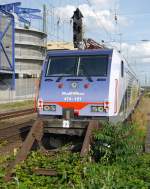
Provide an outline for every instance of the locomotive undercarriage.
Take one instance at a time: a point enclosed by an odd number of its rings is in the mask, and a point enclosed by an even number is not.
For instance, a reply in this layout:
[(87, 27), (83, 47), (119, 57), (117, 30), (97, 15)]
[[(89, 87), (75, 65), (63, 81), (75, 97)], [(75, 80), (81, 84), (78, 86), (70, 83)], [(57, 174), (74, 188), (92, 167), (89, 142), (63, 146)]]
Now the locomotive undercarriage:
[(66, 120), (66, 117), (62, 116), (40, 116), (40, 118), (44, 123), (44, 133), (56, 134), (60, 134), (71, 135), (71, 136), (75, 135), (80, 136), (84, 135), (85, 132), (90, 121), (92, 120), (96, 120), (100, 122), (104, 121), (108, 121), (109, 120), (108, 117), (87, 117), (83, 116), (77, 117), (68, 117)]

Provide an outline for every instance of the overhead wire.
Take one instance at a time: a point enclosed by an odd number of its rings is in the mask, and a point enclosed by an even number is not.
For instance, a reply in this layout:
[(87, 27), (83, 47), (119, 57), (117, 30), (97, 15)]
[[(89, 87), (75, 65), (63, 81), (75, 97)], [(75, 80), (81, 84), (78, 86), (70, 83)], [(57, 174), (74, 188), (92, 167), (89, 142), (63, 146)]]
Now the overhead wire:
[[(149, 15), (150, 13), (150, 12), (147, 12), (143, 13), (145, 12), (137, 13), (122, 13), (120, 14), (116, 12), (116, 7), (115, 10), (115, 16), (114, 14), (115, 18), (114, 16), (116, 22), (117, 21), (116, 25), (117, 23), (118, 25), (118, 16), (140, 16)], [(86, 0), (86, 1), (90, 6), (91, 8), (92, 6), (92, 2), (91, 4), (90, 0)], [(106, 33), (109, 33), (105, 27), (104, 25), (103, 29), (104, 29)], [(93, 11), (95, 15), (96, 12), (97, 11)], [(114, 35), (118, 35), (116, 31), (116, 34)], [(117, 32), (119, 33), (121, 33), (121, 32)], [(113, 39), (109, 40), (112, 41), (112, 40)], [(119, 25), (118, 26), (119, 28)]]
[(97, 25), (100, 27), (100, 24), (102, 29), (103, 27), (103, 29), (111, 41), (111, 38), (112, 40), (111, 33), (108, 32), (108, 31), (102, 23), (103, 22), (99, 22), (101, 21), (97, 18), (99, 17), (96, 12), (94, 8), (93, 7), (92, 2), (91, 4), (90, 0), (86, 0), (90, 7), (93, 11), (94, 15), (95, 13)]
[(46, 14), (50, 15), (51, 19), (50, 21), (49, 19), (49, 23), (51, 23), (51, 29), (50, 27), (48, 33), (51, 39), (52, 39), (52, 38), (57, 40), (58, 41), (62, 40), (60, 41), (66, 42), (65, 38), (69, 37), (67, 36), (69, 35), (65, 35), (67, 25), (69, 25), (70, 28), (70, 24), (69, 20), (62, 19), (61, 17), (57, 15), (56, 11), (57, 7), (62, 7), (63, 5), (62, 1), (59, 0), (59, 3), (58, 1), (55, 7), (52, 3), (48, 2), (49, 7), (48, 9), (48, 13)]
[[(65, 36), (65, 25), (67, 25), (64, 21), (60, 20), (62, 19), (60, 18), (55, 14), (56, 6), (54, 6), (51, 2), (47, 1), (47, 2), (49, 6), (48, 10), (49, 14), (51, 17), (51, 29), (50, 27), (51, 32), (48, 32), (52, 34), (52, 32), (54, 37), (54, 35), (57, 36), (57, 42), (60, 38), (60, 36), (59, 36), (62, 29), (62, 33), (63, 37), (60, 39), (63, 39), (64, 42)], [(101, 26), (107, 34), (109, 38), (109, 40), (111, 40), (111, 36), (104, 26), (103, 26), (102, 22), (101, 24), (97, 18), (98, 16), (95, 12), (95, 10), (93, 10), (94, 14), (95, 14), (97, 23), (100, 28), (100, 24)], [(62, 2), (63, 1), (59, 0), (57, 4), (57, 8), (58, 7), (62, 6)], [(78, 0), (76, 0), (77, 4), (78, 8), (79, 7), (80, 1)], [(90, 6), (91, 7), (92, 7), (89, 0), (87, 0)], [(62, 25), (62, 28), (59, 26)], [(53, 12), (52, 14), (52, 10), (53, 8)], [(71, 23), (70, 24), (71, 26)]]
[(122, 16), (141, 16), (150, 15), (150, 12), (144, 12), (146, 13), (142, 12), (144, 13), (140, 12), (142, 13), (121, 13), (117, 15)]

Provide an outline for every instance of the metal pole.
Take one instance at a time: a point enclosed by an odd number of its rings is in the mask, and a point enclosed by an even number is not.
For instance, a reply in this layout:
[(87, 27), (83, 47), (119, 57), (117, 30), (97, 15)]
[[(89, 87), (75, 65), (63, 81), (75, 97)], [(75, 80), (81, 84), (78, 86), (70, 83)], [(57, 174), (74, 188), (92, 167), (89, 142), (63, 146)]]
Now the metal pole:
[[(2, 15), (0, 15), (0, 37), (1, 39), (2, 27)], [(0, 71), (2, 66), (1, 60), (2, 62), (1, 53), (1, 49), (2, 51), (1, 46), (0, 44)]]
[(120, 54), (122, 50), (122, 33), (119, 34), (120, 38)]
[(47, 10), (45, 3), (43, 6), (43, 32), (46, 33), (47, 33), (47, 12), (46, 14)]
[(15, 88), (15, 19), (13, 15), (12, 16), (12, 22), (11, 20), (12, 23), (12, 27), (11, 25), (12, 29), (12, 72), (13, 70), (12, 79), (12, 90), (16, 89)]

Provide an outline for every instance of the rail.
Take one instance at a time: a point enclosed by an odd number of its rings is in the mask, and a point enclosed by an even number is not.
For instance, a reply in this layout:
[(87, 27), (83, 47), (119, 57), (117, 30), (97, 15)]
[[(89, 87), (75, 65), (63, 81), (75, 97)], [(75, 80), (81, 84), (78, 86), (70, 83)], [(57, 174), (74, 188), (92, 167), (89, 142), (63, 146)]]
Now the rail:
[[(33, 124), (27, 136), (24, 141), (20, 150), (17, 155), (15, 160), (9, 164), (6, 170), (5, 180), (7, 181), (11, 180), (12, 176), (12, 171), (15, 166), (26, 159), (34, 143), (36, 142), (38, 146), (39, 146), (43, 153), (48, 153), (49, 155), (55, 153), (51, 150), (47, 150), (43, 147), (42, 143), (42, 139), (44, 135), (44, 129), (45, 123), (43, 119), (38, 118)], [(81, 158), (82, 157), (87, 155), (90, 149), (90, 148), (92, 141), (92, 135), (93, 129), (97, 129), (102, 127), (102, 123), (101, 125), (100, 122), (96, 120), (91, 120), (88, 125), (87, 128), (83, 142), (80, 153)], [(57, 175), (57, 171), (55, 170), (49, 169), (37, 168), (32, 171), (36, 173), (34, 174), (43, 175), (48, 175), (53, 176)], [(0, 132), (1, 134), (0, 137), (2, 137), (1, 135), (5, 135), (5, 132), (9, 130), (9, 133), (10, 131), (8, 127), (5, 131), (1, 132), (1, 129)], [(140, 100), (142, 95), (141, 95), (138, 100), (136, 106), (137, 106)], [(20, 126), (17, 126), (17, 129), (20, 130)], [(12, 132), (11, 133), (16, 132), (12, 130)], [(19, 111), (19, 114), (22, 114), (22, 112), (20, 113)], [(32, 108), (31, 111), (33, 111), (34, 112)], [(29, 111), (24, 111), (27, 112)]]
[[(22, 146), (16, 157), (16, 159), (9, 164), (6, 170), (5, 180), (9, 182), (12, 178), (12, 171), (15, 166), (26, 159), (35, 141), (36, 141), (39, 146), (43, 152), (48, 152), (42, 145), (41, 141), (43, 137), (44, 133), (44, 124), (43, 120), (39, 119), (37, 119), (32, 126), (25, 140), (22, 145)], [(83, 143), (83, 145), (80, 154), (81, 157), (86, 156), (89, 151), (92, 138), (92, 133), (93, 129), (95, 129), (99, 127), (99, 122), (93, 120), (89, 122)], [(40, 168), (36, 168), (38, 169), (34, 170), (35, 173), (41, 175), (49, 175), (53, 176), (57, 175), (57, 172), (54, 170), (49, 169), (47, 170)], [(50, 152), (52, 152), (51, 150)]]
[(28, 108), (30, 109), (27, 109), (15, 111), (8, 112), (4, 113), (0, 113), (0, 120), (3, 120), (17, 117), (26, 115), (30, 114), (35, 113), (34, 109), (32, 108)]
[(23, 123), (19, 123), (12, 126), (8, 126), (0, 129), (0, 140), (4, 140), (11, 141), (11, 140), (13, 141), (16, 136), (20, 137), (23, 133), (25, 133), (29, 131), (33, 123), (33, 120), (28, 120), (30, 121), (27, 121)]

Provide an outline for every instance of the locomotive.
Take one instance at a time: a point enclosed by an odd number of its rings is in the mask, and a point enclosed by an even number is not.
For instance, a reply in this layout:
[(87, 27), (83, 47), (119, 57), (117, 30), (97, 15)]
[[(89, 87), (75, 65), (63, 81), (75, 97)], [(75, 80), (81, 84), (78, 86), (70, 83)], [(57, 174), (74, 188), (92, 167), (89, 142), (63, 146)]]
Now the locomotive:
[(56, 133), (56, 129), (63, 133), (80, 134), (90, 120), (110, 121), (115, 123), (124, 121), (130, 114), (133, 110), (137, 102), (139, 96), (140, 90), (139, 82), (134, 73), (129, 66), (127, 62), (116, 49), (87, 49), (85, 50), (60, 50), (48, 52), (43, 65), (40, 83), (38, 99), (38, 113), (41, 118), (48, 121), (47, 123), (52, 132)]

